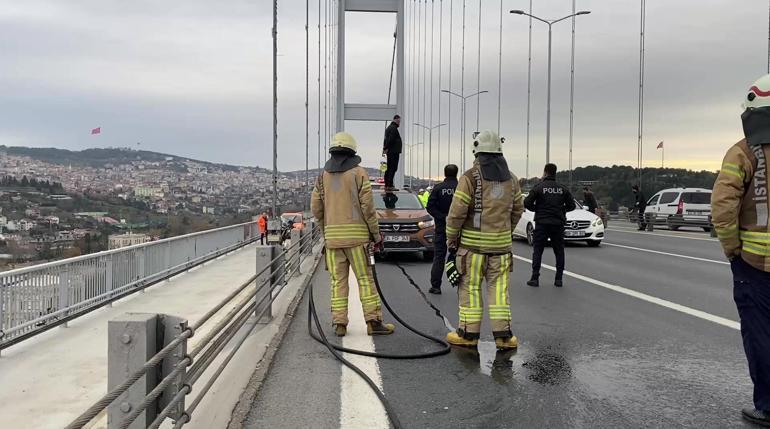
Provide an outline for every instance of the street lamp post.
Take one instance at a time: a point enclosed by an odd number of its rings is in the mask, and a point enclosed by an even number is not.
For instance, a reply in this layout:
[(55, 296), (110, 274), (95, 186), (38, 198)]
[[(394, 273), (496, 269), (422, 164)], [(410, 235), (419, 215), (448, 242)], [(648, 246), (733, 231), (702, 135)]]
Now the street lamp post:
[(466, 132), (465, 130), (466, 126), (466, 103), (468, 99), (488, 92), (487, 90), (479, 91), (465, 96), (446, 89), (442, 89), (441, 91), (450, 95), (456, 96), (462, 100), (462, 105), (461, 103), (462, 111), (461, 135), (462, 153), (461, 162), (463, 170), (465, 168), (465, 164), (466, 144), (465, 146)]
[(548, 56), (547, 79), (547, 109), (546, 152), (546, 163), (550, 163), (550, 140), (551, 118), (551, 99), (552, 65), (552, 25), (558, 22), (577, 16), (590, 14), (590, 11), (582, 11), (554, 20), (543, 19), (528, 13), (522, 10), (511, 10), (510, 13), (520, 15), (524, 15), (544, 23), (548, 25)]
[[(413, 188), (412, 183), (412, 179), (414, 176), (414, 169), (412, 161), (414, 157), (414, 147), (418, 146), (423, 145), (423, 142), (408, 144), (407, 145), (409, 152), (409, 172), (410, 170), (409, 177), (409, 187), (411, 191)], [(419, 168), (419, 165), (416, 166)]]
[(427, 130), (429, 134), (428, 151), (428, 169), (429, 183), (432, 183), (432, 130), (436, 129), (446, 125), (447, 124), (441, 124), (430, 127), (424, 125), (419, 123), (413, 123), (417, 126), (423, 128)]

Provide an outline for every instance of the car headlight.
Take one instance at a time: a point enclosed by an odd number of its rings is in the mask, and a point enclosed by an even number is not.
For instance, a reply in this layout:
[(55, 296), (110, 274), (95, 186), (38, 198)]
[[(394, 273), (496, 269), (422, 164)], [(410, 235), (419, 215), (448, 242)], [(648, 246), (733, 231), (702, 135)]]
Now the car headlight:
[(595, 227), (604, 225), (601, 218), (598, 218), (591, 224)]
[(436, 225), (435, 224), (434, 220), (430, 220), (426, 221), (422, 221), (418, 222), (418, 226), (420, 229), (424, 229), (433, 227)]

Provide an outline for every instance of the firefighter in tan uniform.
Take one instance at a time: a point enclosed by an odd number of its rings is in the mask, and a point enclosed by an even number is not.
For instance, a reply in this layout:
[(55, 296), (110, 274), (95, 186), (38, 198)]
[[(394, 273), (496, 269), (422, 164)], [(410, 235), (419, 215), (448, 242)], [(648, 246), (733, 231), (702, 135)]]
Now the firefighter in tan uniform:
[(337, 336), (343, 336), (347, 333), (348, 314), (349, 272), (351, 268), (358, 282), (361, 301), (369, 335), (388, 335), (394, 331), (394, 325), (382, 323), (381, 301), (376, 289), (368, 256), (367, 245), (381, 241), (369, 177), (364, 169), (359, 166), (361, 159), (356, 155), (357, 147), (355, 139), (349, 133), (341, 132), (335, 135), (329, 149), (330, 157), (317, 181), (311, 197), (311, 211), (322, 227), (325, 240), (326, 267), (330, 274), (331, 282), (331, 301), (332, 321)]
[(511, 315), (508, 290), (510, 273), (512, 269), (512, 231), (524, 211), (523, 198), (517, 178), (510, 172), (502, 153), (502, 141), (495, 132), (485, 131), (478, 135), (473, 143), (476, 158), (473, 167), (462, 175), (458, 182), (446, 221), (447, 248), (455, 254), (456, 268), (460, 275), (459, 293), (459, 325), (457, 331), (448, 333), (446, 340), (453, 345), (476, 347), (480, 334), (480, 327), (483, 315), (482, 282), (486, 280), (487, 289), (486, 296), (494, 338), (498, 349), (512, 349), (517, 347), (518, 343), (510, 328)]
[(761, 78), (750, 88), (744, 101), (743, 126), (745, 138), (730, 148), (725, 156), (712, 193), (712, 221), (726, 256), (730, 261), (734, 282), (734, 298), (740, 318), (743, 343), (748, 362), (749, 372), (754, 385), (754, 408), (742, 409), (744, 419), (765, 426), (770, 426), (770, 225), (768, 221), (768, 193), (767, 161), (770, 156), (770, 74)]

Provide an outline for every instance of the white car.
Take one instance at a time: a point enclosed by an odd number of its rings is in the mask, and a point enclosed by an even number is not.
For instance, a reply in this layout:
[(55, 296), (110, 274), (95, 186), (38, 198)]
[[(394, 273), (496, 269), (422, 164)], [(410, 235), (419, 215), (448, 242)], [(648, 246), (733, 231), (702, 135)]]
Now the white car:
[(654, 223), (666, 225), (672, 230), (676, 230), (683, 226), (699, 227), (709, 232), (711, 228), (710, 222), (711, 208), (711, 190), (700, 188), (674, 188), (661, 190), (648, 200), (644, 214), (652, 217)]
[[(600, 245), (605, 235), (605, 230), (604, 225), (600, 217), (590, 212), (576, 200), (576, 209), (567, 213), (567, 220), (565, 228), (565, 241), (585, 241), (590, 247), (596, 247)], [(516, 237), (525, 238), (531, 246), (533, 242), (535, 225), (534, 218), (534, 213), (526, 209), (520, 220), (514, 229), (513, 234)]]

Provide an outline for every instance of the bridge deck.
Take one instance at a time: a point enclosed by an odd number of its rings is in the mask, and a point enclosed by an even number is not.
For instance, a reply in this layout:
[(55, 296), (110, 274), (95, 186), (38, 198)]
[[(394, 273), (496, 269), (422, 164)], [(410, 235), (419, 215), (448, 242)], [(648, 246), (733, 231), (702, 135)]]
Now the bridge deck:
[[(54, 428), (63, 427), (107, 392), (107, 321), (127, 312), (163, 313), (186, 317), (191, 324), (203, 315), (212, 307), (255, 273), (254, 245), (250, 245), (146, 289), (146, 293), (137, 293), (116, 302), (112, 308), (103, 308), (71, 322), (68, 328), (56, 328), (4, 351), (0, 361), (0, 427), (15, 428)], [(192, 348), (213, 323), (208, 323), (187, 343)]]
[[(495, 353), (487, 320), (479, 353), (455, 348), (450, 355), (423, 361), (370, 360), (366, 371), (381, 378), (381, 385), (407, 428), (481, 427), (744, 427), (739, 414), (740, 407), (751, 405), (751, 385), (736, 323), (719, 324), (714, 321), (738, 320), (732, 297), (731, 276), (717, 241), (702, 233), (661, 231), (637, 234), (631, 224), (612, 223), (605, 245), (597, 249), (575, 244), (567, 249), (567, 269), (583, 278), (566, 277), (563, 289), (551, 287), (553, 273), (545, 270), (539, 290), (525, 285), (531, 267), (523, 260), (516, 261), (511, 287), (514, 332), (520, 337), (520, 347), (516, 353)], [(354, 377), (306, 334), (306, 298), (282, 345), (247, 422), (247, 427), (357, 427), (356, 422), (368, 421), (367, 427), (389, 427), (381, 407), (360, 380)], [(378, 264), (379, 278), (394, 308), (414, 325), (438, 336), (448, 330), (394, 264), (402, 264), (425, 290), (428, 284), (428, 264), (403, 256)], [(374, 350), (407, 352), (430, 349), (430, 345), (401, 328), (394, 336), (374, 339)], [(427, 295), (455, 327), (457, 322), (457, 298), (453, 290), (445, 285), (443, 296)], [(319, 271), (314, 280), (323, 325), (329, 327), (327, 273)], [(520, 241), (513, 248), (519, 258), (529, 258), (532, 250)], [(704, 312), (700, 317), (677, 310), (676, 303)], [(632, 295), (637, 291), (664, 300), (654, 303)], [(547, 248), (544, 263), (553, 265), (553, 256)], [(355, 300), (351, 300), (351, 313), (360, 313)]]

